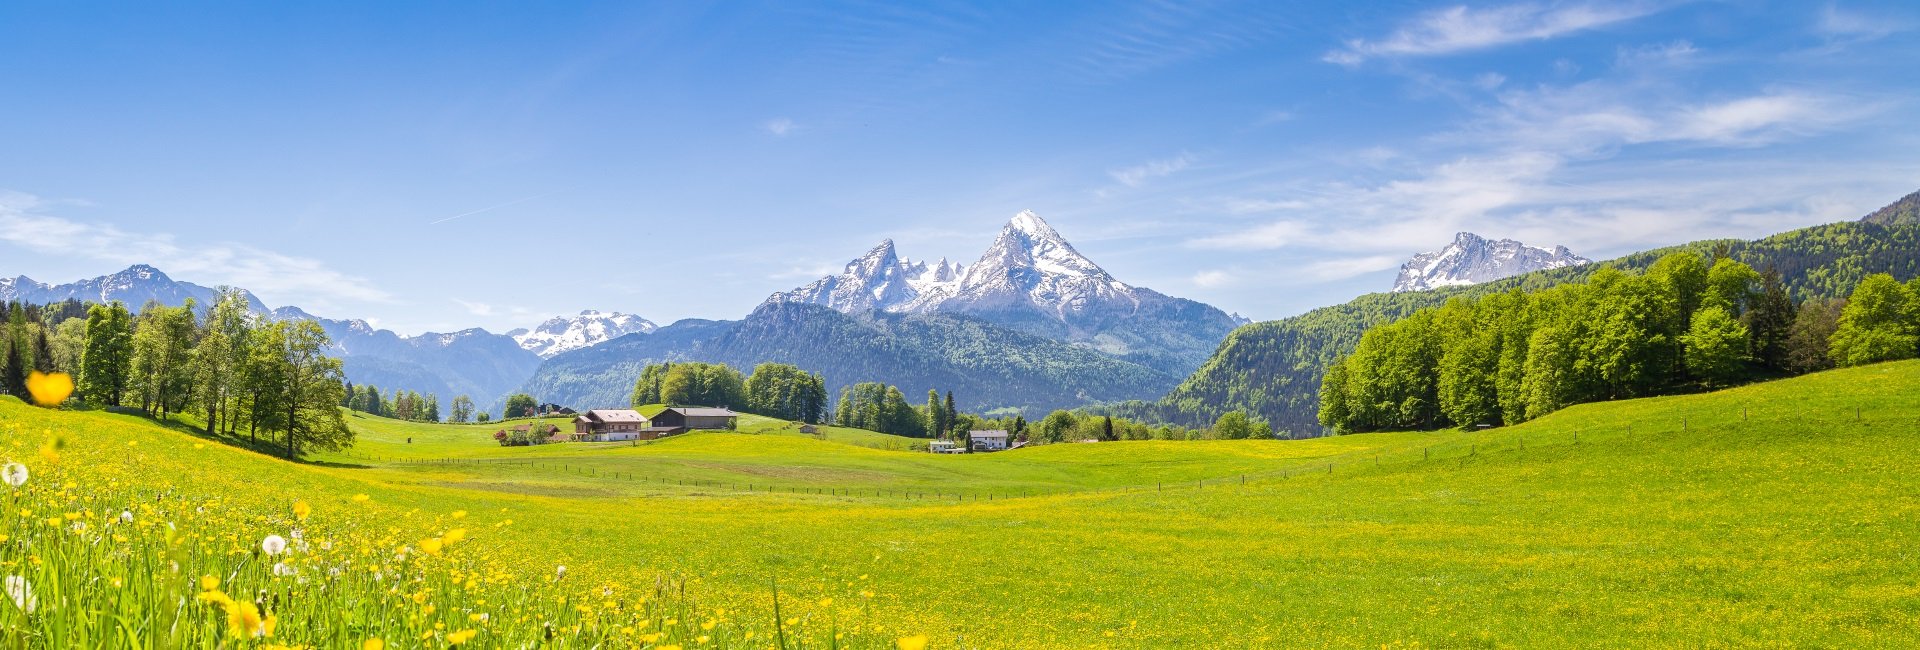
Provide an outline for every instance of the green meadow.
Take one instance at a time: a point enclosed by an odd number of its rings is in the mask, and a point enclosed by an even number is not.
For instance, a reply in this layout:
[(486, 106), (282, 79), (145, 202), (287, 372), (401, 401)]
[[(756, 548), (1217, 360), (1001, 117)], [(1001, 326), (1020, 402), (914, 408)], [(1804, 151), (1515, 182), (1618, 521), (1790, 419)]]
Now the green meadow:
[[(744, 418), (738, 432), (702, 432), (650, 442), (500, 447), (490, 425), (424, 425), (351, 415), (356, 447), (298, 464), (202, 441), (187, 428), (97, 412), (55, 413), (0, 399), (6, 453), (32, 465), (32, 449), (56, 434), (74, 448), (112, 448), (134, 441), (147, 475), (183, 493), (243, 490), (246, 503), (315, 502), (321, 519), (353, 494), (370, 494), (375, 507), (353, 515), (373, 527), (472, 511), (472, 538), (502, 564), (538, 568), (566, 564), (587, 579), (636, 584), (683, 579), (689, 599), (770, 623), (776, 582), (784, 610), (841, 621), (871, 644), (924, 633), (934, 648), (1085, 647), (1912, 647), (1920, 641), (1920, 428), (1920, 361), (1834, 371), (1714, 393), (1575, 406), (1523, 425), (1495, 430), (1368, 434), (1297, 441), (1150, 441), (1050, 445), (1001, 453), (949, 456), (906, 451), (912, 440), (831, 427), (818, 436), (766, 418)], [(763, 634), (728, 647), (780, 647)]]

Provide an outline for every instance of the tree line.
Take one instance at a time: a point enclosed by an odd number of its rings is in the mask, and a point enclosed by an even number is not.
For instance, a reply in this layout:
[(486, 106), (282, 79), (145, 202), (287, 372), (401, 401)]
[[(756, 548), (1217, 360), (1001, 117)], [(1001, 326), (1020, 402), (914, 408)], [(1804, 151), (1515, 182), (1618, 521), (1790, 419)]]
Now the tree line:
[[(438, 423), (443, 421), (443, 416), (438, 396), (431, 392), (424, 395), (411, 390), (397, 389), (386, 395), (377, 386), (369, 385), (356, 386), (349, 381), (345, 386), (344, 397), (340, 405), (351, 410), (377, 416), (416, 422)], [(451, 410), (445, 414), (444, 421), (450, 423), (464, 423), (472, 421), (476, 415), (475, 407), (470, 397), (464, 394), (456, 397), (450, 405)]]
[(185, 414), (199, 417), (206, 433), (238, 437), (242, 431), (256, 447), (264, 436), (290, 459), (305, 450), (331, 450), (350, 444), (352, 437), (337, 406), (347, 399), (340, 361), (324, 354), (331, 341), (315, 321), (274, 321), (250, 312), (241, 293), (226, 289), (202, 317), (192, 300), (177, 308), (150, 302), (136, 315), (120, 302), (86, 305), (83, 316), (75, 302), (39, 307), (15, 303), (6, 307), (5, 368), (0, 369), (0, 381), (9, 394), (24, 395), (24, 385), (14, 377), (30, 369), (74, 375), (79, 390), (72, 399), (92, 407), (136, 407), (153, 417), (165, 419)]
[(1760, 271), (1724, 255), (1681, 252), (1662, 256), (1641, 273), (1612, 268), (1595, 269), (1586, 280), (1530, 292), (1518, 289), (1476, 297), (1460, 297), (1365, 330), (1352, 353), (1331, 363), (1320, 385), (1319, 423), (1338, 432), (1504, 425), (1527, 421), (1577, 403), (1720, 388), (1754, 380), (1913, 356), (1920, 326), (1920, 279), (1903, 285), (1887, 274), (1869, 275), (1855, 286), (1850, 299), (1807, 298), (1796, 302), (1776, 270)]
[(654, 404), (715, 406), (785, 420), (820, 424), (824, 420), (827, 395), (824, 378), (818, 373), (810, 373), (790, 364), (759, 363), (748, 377), (726, 364), (695, 362), (648, 364), (636, 381), (630, 402), (635, 408)]

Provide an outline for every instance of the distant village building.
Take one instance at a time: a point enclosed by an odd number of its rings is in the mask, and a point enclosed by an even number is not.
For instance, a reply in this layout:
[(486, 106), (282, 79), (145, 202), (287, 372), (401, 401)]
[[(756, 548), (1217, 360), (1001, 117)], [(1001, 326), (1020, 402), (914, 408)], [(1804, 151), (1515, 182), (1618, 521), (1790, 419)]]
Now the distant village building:
[(968, 433), (971, 448), (975, 451), (1000, 451), (1008, 449), (1009, 433), (1004, 430), (973, 430)]
[(964, 449), (960, 448), (954, 441), (936, 439), (928, 442), (928, 452), (939, 454), (951, 454), (964, 453)]
[(805, 434), (815, 434), (819, 433), (818, 427), (812, 424), (802, 424), (799, 428), (799, 432)]

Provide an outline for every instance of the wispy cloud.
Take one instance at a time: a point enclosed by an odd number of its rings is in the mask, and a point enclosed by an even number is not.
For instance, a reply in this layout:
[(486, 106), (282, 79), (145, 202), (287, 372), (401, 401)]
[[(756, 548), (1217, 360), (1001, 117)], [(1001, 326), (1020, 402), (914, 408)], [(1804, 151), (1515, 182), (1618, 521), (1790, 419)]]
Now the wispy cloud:
[(1851, 9), (1844, 9), (1831, 2), (1823, 7), (1815, 24), (1815, 31), (1830, 38), (1860, 41), (1877, 39), (1912, 28), (1909, 20), (1893, 16), (1869, 13)]
[(47, 254), (84, 257), (117, 265), (147, 263), (198, 282), (224, 284), (246, 288), (260, 295), (281, 300), (307, 302), (307, 308), (322, 305), (329, 300), (387, 303), (395, 298), (363, 278), (337, 271), (316, 260), (281, 254), (241, 243), (216, 241), (181, 243), (172, 234), (129, 231), (110, 224), (87, 223), (41, 213), (40, 208), (50, 203), (21, 193), (8, 193), (0, 203), (0, 243)]
[(1392, 33), (1380, 39), (1353, 39), (1322, 57), (1327, 62), (1351, 66), (1360, 64), (1372, 58), (1438, 56), (1483, 49), (1524, 41), (1544, 40), (1634, 19), (1657, 11), (1652, 5), (1629, 2), (1608, 2), (1543, 5), (1530, 3), (1482, 8), (1456, 6), (1427, 12), (1402, 25)]
[(786, 136), (798, 128), (797, 124), (790, 118), (780, 117), (768, 121), (763, 124), (763, 128), (768, 132), (778, 137), (782, 137)]
[(449, 298), (452, 302), (458, 304), (470, 314), (478, 316), (490, 316), (496, 313), (495, 309), (490, 305), (485, 303), (468, 301), (457, 298)]
[(1239, 279), (1233, 274), (1224, 270), (1204, 270), (1192, 276), (1191, 280), (1194, 285), (1204, 288), (1216, 288), (1230, 284)]
[(1194, 161), (1193, 156), (1184, 152), (1172, 158), (1153, 161), (1107, 172), (1114, 180), (1129, 187), (1137, 187), (1149, 180), (1167, 176), (1187, 169)]

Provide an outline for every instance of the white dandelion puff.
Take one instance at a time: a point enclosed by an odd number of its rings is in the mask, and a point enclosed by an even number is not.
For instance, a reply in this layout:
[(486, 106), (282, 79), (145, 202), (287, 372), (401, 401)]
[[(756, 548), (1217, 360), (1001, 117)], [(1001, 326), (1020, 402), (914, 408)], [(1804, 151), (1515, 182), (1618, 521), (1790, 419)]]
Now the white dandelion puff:
[(262, 551), (270, 556), (279, 554), (285, 551), (287, 544), (287, 540), (279, 535), (268, 535), (262, 540), (261, 547)]

